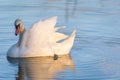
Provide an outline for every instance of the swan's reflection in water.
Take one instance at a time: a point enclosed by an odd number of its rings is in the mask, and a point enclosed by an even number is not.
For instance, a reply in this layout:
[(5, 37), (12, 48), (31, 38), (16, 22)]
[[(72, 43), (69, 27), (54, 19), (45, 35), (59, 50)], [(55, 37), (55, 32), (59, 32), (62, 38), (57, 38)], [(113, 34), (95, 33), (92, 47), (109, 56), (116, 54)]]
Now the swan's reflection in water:
[(54, 80), (57, 75), (57, 73), (58, 73), (65, 70), (66, 69), (71, 68), (69, 69), (74, 70), (74, 64), (70, 56), (71, 55), (63, 55), (65, 56), (60, 56), (62, 57), (58, 58), (58, 60), (54, 60), (53, 57), (44, 57), (34, 58), (30, 58), (14, 59), (8, 58), (8, 61), (13, 64), (16, 64), (17, 62), (18, 66), (18, 77), (16, 77), (16, 80)]

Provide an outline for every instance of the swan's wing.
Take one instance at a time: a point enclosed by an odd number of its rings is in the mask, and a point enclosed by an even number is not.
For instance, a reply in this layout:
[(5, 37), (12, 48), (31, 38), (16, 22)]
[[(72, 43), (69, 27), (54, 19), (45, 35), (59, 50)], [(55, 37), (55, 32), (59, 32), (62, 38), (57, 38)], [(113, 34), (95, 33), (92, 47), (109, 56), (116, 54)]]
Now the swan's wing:
[(53, 34), (49, 39), (50, 42), (55, 43), (60, 40), (62, 40), (68, 37), (67, 35), (57, 32), (53, 33)]
[(55, 27), (54, 30), (55, 31), (52, 35), (51, 37), (50, 35), (49, 42), (53, 43), (57, 43), (56, 42), (64, 39), (68, 37), (68, 36), (62, 33), (56, 32), (60, 29), (66, 28), (64, 27), (66, 26), (61, 26), (59, 27)]
[(54, 28), (55, 31), (58, 31), (60, 29), (66, 28), (64, 27), (66, 26), (62, 26)]
[(52, 47), (55, 51), (54, 52), (59, 55), (61, 55), (69, 53), (69, 52), (73, 45), (76, 34), (75, 35), (76, 31), (75, 29), (72, 34), (68, 37), (69, 38), (60, 43), (57, 43), (56, 46), (52, 46)]
[(54, 25), (55, 27), (57, 17), (56, 16), (42, 21), (40, 21), (36, 23), (29, 29), (28, 28), (27, 35), (28, 33), (27, 38), (27, 44), (30, 46), (28, 47), (32, 46), (35, 47), (39, 47), (45, 44), (49, 37), (53, 34), (54, 30)]

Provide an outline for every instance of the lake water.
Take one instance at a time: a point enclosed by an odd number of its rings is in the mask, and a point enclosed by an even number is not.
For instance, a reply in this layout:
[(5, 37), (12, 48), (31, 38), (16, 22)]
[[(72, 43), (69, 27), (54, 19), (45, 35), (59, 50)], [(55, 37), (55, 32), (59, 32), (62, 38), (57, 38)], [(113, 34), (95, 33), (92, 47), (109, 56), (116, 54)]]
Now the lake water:
[[(120, 0), (19, 0), (21, 1), (13, 0), (0, 0), (0, 80), (120, 80)], [(12, 59), (7, 59), (6, 57), (6, 53), (9, 47), (13, 44), (17, 42), (18, 38), (14, 34), (14, 20), (18, 18), (22, 19), (24, 22), (26, 27), (30, 27), (33, 23), (37, 21), (52, 16), (58, 16), (58, 21), (56, 25), (56, 26), (60, 26), (64, 25), (68, 27), (67, 28), (59, 31), (69, 35), (75, 29), (77, 30), (75, 42), (73, 47), (70, 53), (70, 56), (64, 56), (54, 61), (53, 58), (32, 58), (16, 60)]]

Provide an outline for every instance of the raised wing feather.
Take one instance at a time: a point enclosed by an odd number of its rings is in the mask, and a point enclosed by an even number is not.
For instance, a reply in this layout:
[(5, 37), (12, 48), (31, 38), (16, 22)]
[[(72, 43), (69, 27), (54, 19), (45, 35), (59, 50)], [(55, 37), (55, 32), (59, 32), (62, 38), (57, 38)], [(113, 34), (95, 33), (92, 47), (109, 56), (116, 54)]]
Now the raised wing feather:
[(47, 46), (45, 45), (46, 43), (46, 42), (51, 35), (53, 34), (54, 30), (54, 25), (55, 27), (57, 17), (56, 16), (51, 18), (50, 18), (46, 20), (40, 21), (34, 24), (31, 28), (26, 31), (27, 36), (24, 37), (28, 37), (27, 38), (26, 42), (27, 40), (26, 45), (28, 45), (28, 47), (38, 47), (38, 48), (42, 46), (42, 45)]

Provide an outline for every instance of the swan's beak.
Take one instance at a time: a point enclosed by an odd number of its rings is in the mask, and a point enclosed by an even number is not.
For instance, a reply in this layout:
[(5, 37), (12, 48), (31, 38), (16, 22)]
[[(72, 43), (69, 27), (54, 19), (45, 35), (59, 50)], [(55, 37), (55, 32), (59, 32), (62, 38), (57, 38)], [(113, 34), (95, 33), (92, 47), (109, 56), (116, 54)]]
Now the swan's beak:
[(20, 31), (20, 27), (18, 26), (16, 26), (15, 35), (17, 36), (18, 35)]

